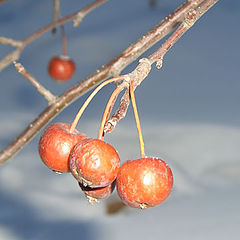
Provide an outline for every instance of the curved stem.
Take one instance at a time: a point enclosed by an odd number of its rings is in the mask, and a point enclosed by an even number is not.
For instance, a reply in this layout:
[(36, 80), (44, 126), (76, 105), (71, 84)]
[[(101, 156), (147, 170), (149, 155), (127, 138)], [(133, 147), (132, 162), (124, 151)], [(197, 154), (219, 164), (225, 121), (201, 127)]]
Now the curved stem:
[(75, 117), (75, 118), (72, 123), (70, 130), (70, 133), (74, 132), (74, 131), (79, 120), (84, 111), (93, 98), (100, 90), (102, 88), (108, 84), (112, 82), (114, 82), (119, 81), (124, 79), (124, 77), (122, 76), (114, 78), (105, 81), (102, 83), (97, 87), (95, 89), (89, 96), (80, 109)]
[(113, 92), (109, 99), (104, 111), (100, 127), (98, 135), (98, 139), (103, 140), (104, 136), (104, 128), (107, 121), (111, 113), (111, 111), (113, 107), (113, 105), (117, 97), (123, 89), (127, 87), (129, 85), (125, 82), (124, 82), (116, 88)]
[(136, 123), (139, 139), (141, 154), (141, 158), (145, 158), (144, 144), (141, 128), (139, 117), (137, 109), (136, 100), (135, 100), (133, 84), (131, 82), (130, 87), (130, 93), (133, 109)]

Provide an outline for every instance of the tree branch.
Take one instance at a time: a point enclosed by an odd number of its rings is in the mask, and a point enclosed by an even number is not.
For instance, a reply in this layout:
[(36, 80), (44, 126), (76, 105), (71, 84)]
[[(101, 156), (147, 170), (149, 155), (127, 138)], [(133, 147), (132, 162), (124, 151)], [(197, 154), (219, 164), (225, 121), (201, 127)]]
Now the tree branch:
[(31, 83), (43, 97), (47, 100), (49, 105), (53, 103), (56, 99), (56, 96), (55, 96), (48, 90), (41, 85), (30, 73), (26, 71), (26, 69), (22, 66), (23, 65), (14, 61), (14, 65), (17, 71)]
[[(38, 131), (61, 111), (71, 103), (102, 81), (109, 77), (119, 75), (122, 70), (141, 55), (144, 52), (161, 39), (167, 34), (174, 29), (174, 27), (184, 20), (188, 12), (192, 9), (197, 7), (200, 3), (207, 2), (215, 2), (212, 0), (194, 0), (186, 2), (161, 22), (133, 44), (132, 44), (118, 56), (107, 64), (102, 66), (101, 68), (97, 70), (91, 75), (69, 89), (63, 94), (57, 98), (55, 102), (48, 106), (9, 146), (7, 146), (4, 150), (0, 152), (0, 165), (4, 163), (26, 145)], [(58, 24), (62, 24), (62, 22), (58, 20)], [(52, 24), (49, 28), (53, 28)], [(140, 72), (138, 76), (142, 76)]]
[[(196, 21), (211, 7), (219, 0), (204, 0), (198, 5), (194, 4), (192, 9), (191, 7), (187, 13), (186, 12), (185, 18), (168, 39), (162, 44), (158, 50), (157, 50), (147, 58), (144, 60), (146, 64), (148, 59), (150, 67), (150, 69), (152, 64), (156, 62), (156, 66), (159, 70), (162, 66), (163, 57), (183, 34), (190, 28), (191, 28)], [(127, 89), (121, 99), (119, 106), (115, 113), (112, 116), (106, 123), (104, 129), (104, 133), (109, 133), (113, 131), (119, 121), (126, 116), (130, 101), (129, 91)], [(134, 89), (144, 80), (146, 76), (142, 77), (136, 77), (133, 71), (133, 76), (135, 76), (134, 82)], [(136, 70), (139, 68), (140, 73), (142, 71), (150, 72), (148, 65), (142, 65), (141, 63), (137, 66)]]

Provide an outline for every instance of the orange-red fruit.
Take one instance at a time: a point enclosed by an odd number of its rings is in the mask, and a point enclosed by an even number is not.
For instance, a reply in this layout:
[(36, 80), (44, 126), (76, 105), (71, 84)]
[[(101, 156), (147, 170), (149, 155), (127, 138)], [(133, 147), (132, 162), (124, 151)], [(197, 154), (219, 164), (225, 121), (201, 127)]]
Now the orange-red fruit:
[(114, 148), (109, 144), (101, 140), (97, 139), (86, 139), (75, 146), (71, 152), (70, 157), (70, 169), (74, 177), (81, 183), (85, 186), (94, 187), (103, 187), (111, 184), (115, 179), (117, 175), (119, 168), (120, 164), (120, 160), (118, 154)]
[(96, 188), (92, 188), (87, 186), (85, 186), (81, 183), (79, 183), (79, 185), (82, 190), (86, 196), (89, 202), (92, 203), (96, 202), (100, 199), (105, 199), (109, 197), (113, 191), (115, 187), (115, 180), (113, 183), (107, 186), (103, 187)]
[(142, 158), (137, 160), (127, 161), (120, 167), (118, 175), (116, 184), (118, 193), (123, 202), (129, 206), (142, 209), (152, 207), (157, 205), (164, 201), (169, 195), (171, 191), (173, 183), (173, 178), (172, 173), (170, 169), (166, 163), (162, 160), (157, 158)]
[(48, 68), (49, 75), (54, 79), (57, 81), (62, 82), (66, 81), (72, 78), (73, 75), (75, 71), (75, 65), (73, 61), (73, 60), (66, 56), (61, 56), (57, 57), (54, 57), (50, 60)]
[(49, 168), (55, 171), (60, 172), (70, 172), (69, 165), (69, 156), (70, 152), (75, 145), (83, 140), (87, 138), (87, 136), (81, 133), (76, 130), (72, 133), (70, 133), (70, 129), (71, 125), (62, 123), (54, 123), (47, 128), (43, 133), (40, 139), (39, 144), (39, 153), (42, 160)]

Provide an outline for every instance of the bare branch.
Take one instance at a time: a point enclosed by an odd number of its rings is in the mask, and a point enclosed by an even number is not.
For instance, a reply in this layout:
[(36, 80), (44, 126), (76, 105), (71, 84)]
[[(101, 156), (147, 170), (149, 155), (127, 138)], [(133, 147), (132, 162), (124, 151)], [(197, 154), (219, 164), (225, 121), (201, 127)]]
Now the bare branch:
[(14, 61), (14, 65), (17, 71), (31, 83), (43, 97), (47, 100), (49, 105), (55, 102), (56, 98), (52, 93), (41, 85), (31, 74), (27, 72), (21, 63), (18, 63)]
[[(123, 95), (120, 102), (119, 106), (115, 113), (112, 116), (106, 123), (104, 129), (104, 133), (109, 133), (114, 130), (115, 127), (120, 120), (125, 117), (129, 106), (130, 100), (129, 89), (127, 89)], [(143, 80), (147, 77), (151, 69), (151, 65), (150, 61), (146, 58), (143, 58), (139, 60), (139, 63), (135, 69), (135, 70), (125, 76), (125, 80), (129, 79), (128, 82), (132, 81), (131, 82), (133, 86), (133, 90), (135, 90), (137, 86), (139, 86)]]

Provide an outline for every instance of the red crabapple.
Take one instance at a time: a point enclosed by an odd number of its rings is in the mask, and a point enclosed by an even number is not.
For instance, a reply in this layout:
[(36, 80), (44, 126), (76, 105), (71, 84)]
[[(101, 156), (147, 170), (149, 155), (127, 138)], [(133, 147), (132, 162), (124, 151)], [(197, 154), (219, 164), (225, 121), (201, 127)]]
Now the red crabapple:
[(69, 80), (73, 75), (75, 71), (75, 65), (73, 61), (73, 60), (66, 56), (60, 56), (58, 57), (54, 57), (50, 60), (48, 68), (49, 75), (55, 80), (61, 82), (63, 82)]
[(70, 152), (75, 145), (82, 140), (87, 138), (87, 136), (75, 130), (71, 134), (70, 129), (71, 125), (62, 123), (54, 123), (47, 128), (43, 133), (40, 139), (39, 144), (39, 153), (42, 160), (49, 168), (57, 172), (70, 172), (69, 165), (69, 156)]
[(123, 202), (128, 205), (132, 207), (145, 209), (146, 208), (152, 207), (157, 205), (164, 201), (169, 195), (171, 191), (173, 183), (173, 178), (171, 170), (168, 166), (163, 160), (156, 158), (140, 158), (140, 159), (129, 161), (127, 161), (120, 167), (118, 175), (116, 184), (118, 193)]
[(114, 148), (109, 144), (101, 140), (97, 139), (86, 139), (79, 143), (75, 145), (75, 146), (71, 152), (69, 160), (70, 162), (70, 169), (73, 175), (77, 180), (77, 181), (81, 183), (85, 186), (94, 187), (103, 187), (111, 184), (115, 179), (117, 175), (119, 168), (120, 164), (120, 160), (118, 154)]
[(113, 191), (115, 187), (116, 181), (113, 182), (113, 183), (104, 187), (93, 188), (86, 186), (79, 182), (79, 185), (82, 190), (87, 198), (87, 200), (91, 203), (98, 202), (99, 199), (105, 199), (109, 197)]

